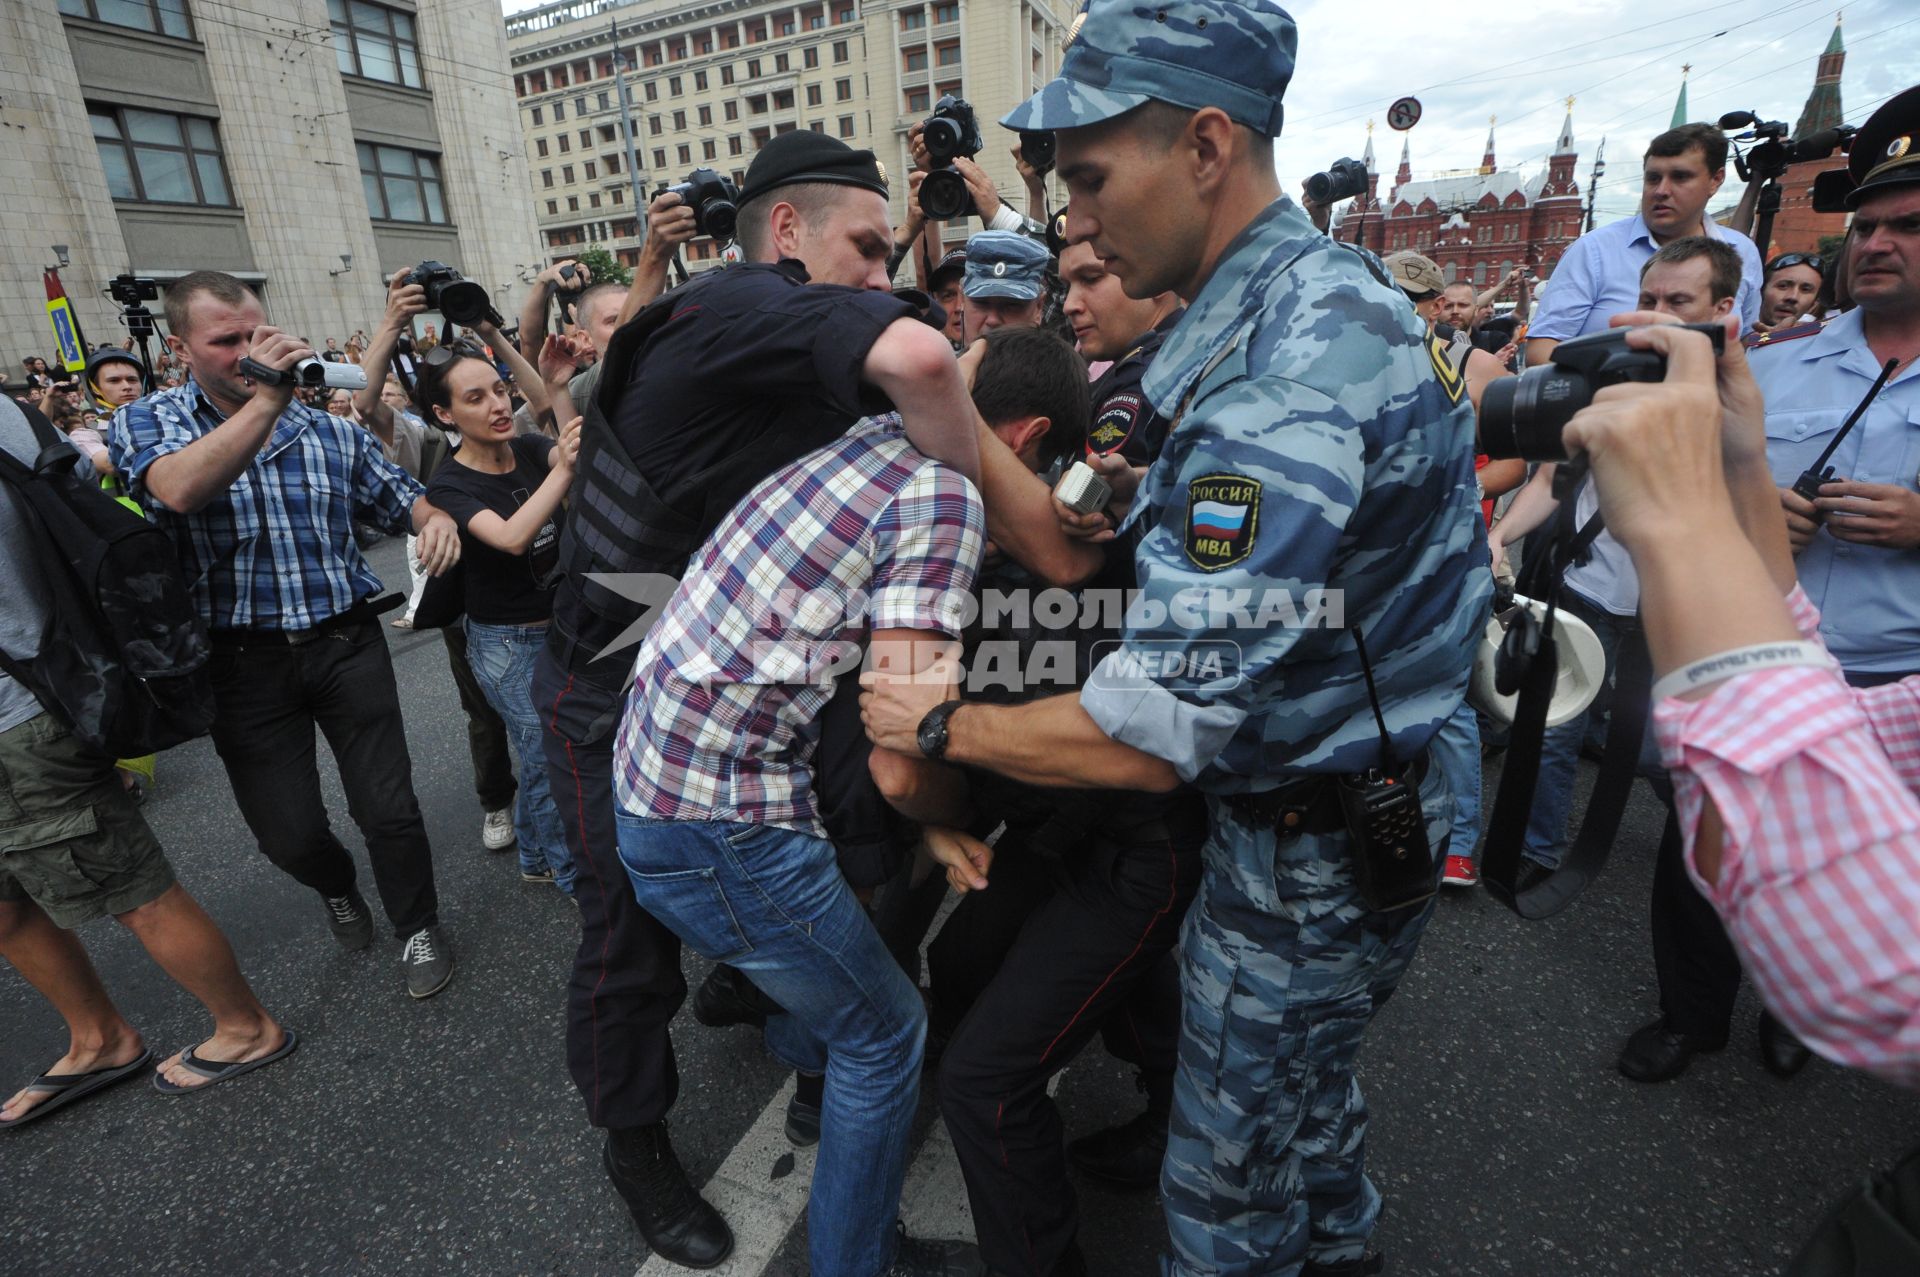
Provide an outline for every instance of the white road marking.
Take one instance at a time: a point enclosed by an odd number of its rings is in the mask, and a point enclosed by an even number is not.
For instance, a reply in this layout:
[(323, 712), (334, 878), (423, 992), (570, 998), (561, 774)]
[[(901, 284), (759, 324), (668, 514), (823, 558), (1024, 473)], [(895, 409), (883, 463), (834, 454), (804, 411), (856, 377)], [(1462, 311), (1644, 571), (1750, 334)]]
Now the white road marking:
[[(795, 1149), (784, 1134), (785, 1111), (794, 1088), (791, 1074), (701, 1191), (703, 1196), (723, 1216), (735, 1234), (735, 1249), (727, 1263), (707, 1271), (717, 1277), (759, 1277), (766, 1272), (807, 1203), (815, 1159), (815, 1148)], [(638, 1271), (637, 1277), (662, 1277), (691, 1271), (654, 1254)], [(771, 1178), (777, 1163), (785, 1156), (793, 1157), (791, 1171), (778, 1179)]]

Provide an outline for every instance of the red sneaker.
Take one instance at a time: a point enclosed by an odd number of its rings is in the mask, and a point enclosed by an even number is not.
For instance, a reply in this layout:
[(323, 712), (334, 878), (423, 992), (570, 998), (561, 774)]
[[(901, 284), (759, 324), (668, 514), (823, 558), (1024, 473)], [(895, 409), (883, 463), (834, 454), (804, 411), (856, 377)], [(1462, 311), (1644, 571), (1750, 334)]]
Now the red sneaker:
[(1444, 885), (1452, 886), (1471, 887), (1479, 882), (1480, 876), (1476, 865), (1471, 858), (1463, 855), (1449, 855), (1446, 859), (1442, 880)]

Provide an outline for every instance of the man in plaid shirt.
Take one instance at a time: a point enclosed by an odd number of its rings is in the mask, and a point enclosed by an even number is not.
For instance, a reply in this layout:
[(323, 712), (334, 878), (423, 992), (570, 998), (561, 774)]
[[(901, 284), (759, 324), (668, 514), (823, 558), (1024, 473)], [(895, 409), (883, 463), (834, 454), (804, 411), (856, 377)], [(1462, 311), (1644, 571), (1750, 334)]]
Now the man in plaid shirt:
[(259, 299), (238, 279), (216, 272), (195, 272), (173, 283), (165, 299), (171, 346), (192, 372), (187, 383), (120, 408), (110, 429), (113, 460), (147, 513), (168, 535), (214, 640), (211, 670), (218, 706), (212, 734), (243, 815), (264, 853), (285, 872), (322, 896), (332, 934), (345, 948), (364, 949), (373, 939), (373, 919), (355, 884), (354, 860), (330, 828), (316, 767), (315, 726), (332, 748), (389, 922), (403, 942), (402, 965), (413, 997), (431, 997), (452, 979), (452, 955), (440, 935), (431, 854), (416, 795), (389, 651), (368, 600), (383, 588), (353, 540), (356, 519), (392, 532), (416, 531), (420, 561), (436, 575), (459, 559), (459, 537), (451, 519), (425, 500), (422, 485), (383, 456), (378, 440), (354, 423), (296, 402), (290, 384), (257, 386), (239, 371), (243, 356), (282, 372), (313, 353), (302, 342), (269, 326)]
[[(973, 1246), (895, 1237), (894, 1226), (921, 1066), (926, 1014), (917, 991), (886, 948), (841, 873), (814, 772), (822, 715), (840, 675), (859, 666), (863, 650), (875, 669), (924, 672), (957, 644), (985, 547), (985, 517), (978, 492), (958, 471), (920, 455), (891, 416), (872, 419), (762, 481), (730, 512), (694, 559), (642, 648), (613, 757), (620, 853), (641, 905), (705, 957), (739, 967), (786, 1012), (767, 1019), (768, 1049), (804, 1076), (826, 1075), (809, 1229), (812, 1271), (863, 1277), (944, 1277), (983, 1271)], [(980, 405), (1014, 405), (1012, 418), (987, 424), (1030, 469), (1052, 424), (1023, 380), (1034, 355), (995, 359), (995, 346), (1041, 342), (1073, 360), (1057, 337), (1012, 329), (963, 361)], [(875, 749), (869, 768), (890, 802), (909, 819), (952, 823), (966, 816), (959, 773), (924, 760)]]

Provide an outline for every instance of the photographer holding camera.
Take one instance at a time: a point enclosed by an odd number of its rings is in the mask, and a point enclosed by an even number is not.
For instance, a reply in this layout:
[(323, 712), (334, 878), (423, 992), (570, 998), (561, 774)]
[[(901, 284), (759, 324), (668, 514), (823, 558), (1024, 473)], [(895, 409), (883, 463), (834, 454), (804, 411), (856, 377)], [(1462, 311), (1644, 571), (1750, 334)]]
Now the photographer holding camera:
[(420, 533), (420, 557), (435, 574), (458, 562), (460, 538), (452, 520), (425, 500), (423, 486), (381, 455), (375, 438), (349, 421), (292, 402), (294, 376), (328, 368), (361, 376), (353, 367), (321, 364), (305, 344), (269, 325), (258, 297), (232, 275), (201, 270), (174, 281), (165, 298), (170, 345), (192, 374), (182, 387), (146, 397), (116, 412), (110, 438), (116, 466), (147, 513), (170, 537), (213, 639), (212, 676), (219, 704), (211, 733), (243, 815), (263, 851), (278, 867), (323, 897), (329, 929), (345, 948), (364, 949), (373, 938), (374, 922), (355, 884), (354, 860), (331, 831), (316, 766), (314, 732), (323, 731), (335, 756), (389, 921), (404, 942), (402, 960), (410, 995), (430, 997), (450, 981), (454, 962), (439, 929), (431, 852), (415, 792), (392, 666), (371, 599), (383, 589), (354, 542), (353, 521)]
[[(1668, 359), (1663, 382), (1609, 387), (1566, 426), (1565, 445), (1589, 458), (1607, 524), (1629, 549), (1643, 582), (1643, 611), (1656, 679), (1655, 727), (1674, 782), (1688, 872), (1715, 907), (1768, 1007), (1820, 1054), (1911, 1087), (1920, 1081), (1920, 776), (1911, 764), (1920, 741), (1920, 685), (1911, 680), (1872, 688), (1850, 687), (1822, 641), (1823, 620), (1797, 579), (1767, 459), (1766, 410), (1740, 343), (1728, 340), (1718, 362), (1699, 334), (1653, 326), (1627, 335), (1628, 343)], [(1659, 317), (1636, 312), (1621, 322), (1652, 322)]]

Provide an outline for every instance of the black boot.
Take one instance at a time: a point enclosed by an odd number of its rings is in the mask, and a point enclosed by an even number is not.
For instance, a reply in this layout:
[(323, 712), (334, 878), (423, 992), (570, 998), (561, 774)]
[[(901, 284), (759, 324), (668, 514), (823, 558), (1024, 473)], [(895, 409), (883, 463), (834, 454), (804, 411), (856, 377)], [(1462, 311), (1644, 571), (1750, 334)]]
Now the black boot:
[(709, 1027), (725, 1027), (737, 1025), (764, 1026), (768, 1015), (783, 1013), (779, 1004), (760, 991), (745, 974), (728, 964), (719, 964), (708, 975), (694, 993), (692, 1000), (693, 1014), (698, 1022)]
[(1157, 1186), (1166, 1149), (1174, 1080), (1170, 1074), (1141, 1074), (1138, 1085), (1149, 1097), (1146, 1111), (1127, 1122), (1071, 1141), (1068, 1146), (1070, 1160), (1081, 1173), (1119, 1188), (1150, 1189)]
[(609, 1178), (627, 1205), (650, 1250), (681, 1266), (698, 1269), (715, 1268), (729, 1257), (734, 1247), (733, 1235), (724, 1220), (693, 1188), (673, 1150), (665, 1121), (647, 1126), (610, 1131), (602, 1154)]

